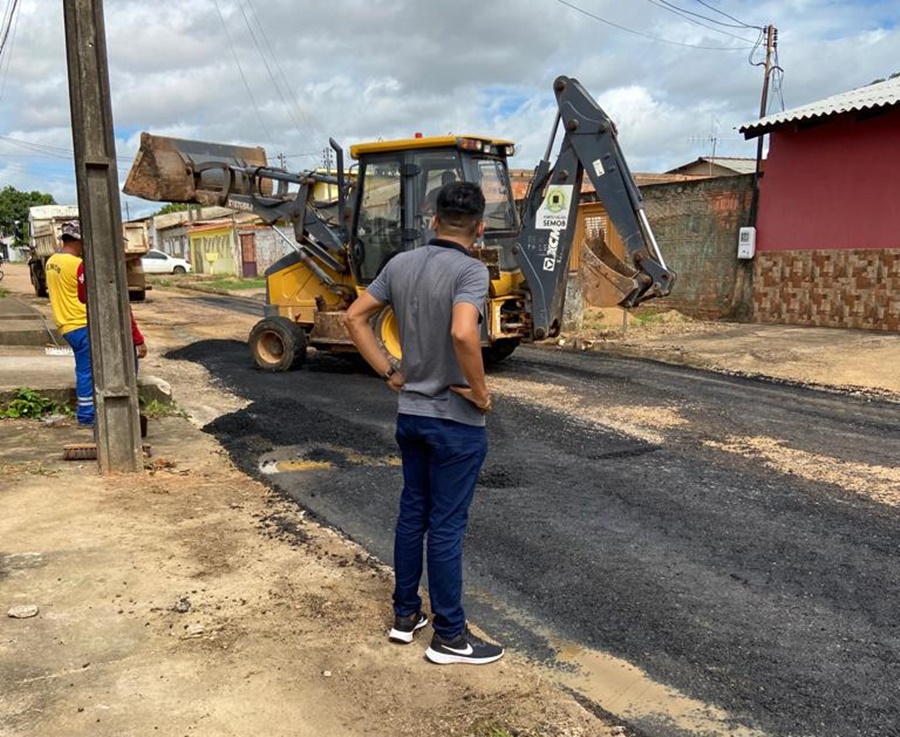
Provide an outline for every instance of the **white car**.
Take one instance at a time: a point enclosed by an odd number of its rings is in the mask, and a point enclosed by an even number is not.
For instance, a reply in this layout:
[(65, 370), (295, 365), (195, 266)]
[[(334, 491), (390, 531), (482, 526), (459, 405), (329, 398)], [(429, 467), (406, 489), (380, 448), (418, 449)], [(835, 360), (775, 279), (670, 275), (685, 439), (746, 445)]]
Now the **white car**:
[(189, 262), (183, 259), (171, 256), (159, 250), (151, 249), (141, 258), (142, 268), (145, 274), (183, 274), (191, 272), (191, 266)]

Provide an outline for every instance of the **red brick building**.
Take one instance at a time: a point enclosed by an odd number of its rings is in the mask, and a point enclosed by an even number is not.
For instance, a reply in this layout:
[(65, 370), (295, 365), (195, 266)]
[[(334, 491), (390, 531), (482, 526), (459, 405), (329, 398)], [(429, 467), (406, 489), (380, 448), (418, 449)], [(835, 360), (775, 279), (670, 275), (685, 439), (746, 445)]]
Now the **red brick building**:
[(766, 322), (900, 331), (900, 76), (792, 110), (771, 115), (739, 128), (747, 139), (770, 133), (769, 151), (760, 184), (753, 286), (754, 319)]

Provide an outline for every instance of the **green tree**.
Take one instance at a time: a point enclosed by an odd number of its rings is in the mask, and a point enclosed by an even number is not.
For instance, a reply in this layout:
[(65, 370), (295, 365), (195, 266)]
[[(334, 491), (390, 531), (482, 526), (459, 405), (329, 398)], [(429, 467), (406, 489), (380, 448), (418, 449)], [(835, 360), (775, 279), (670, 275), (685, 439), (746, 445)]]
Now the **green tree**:
[(21, 192), (10, 186), (7, 186), (0, 191), (0, 235), (6, 236), (14, 234), (15, 222), (19, 221), (24, 229), (28, 220), (28, 211), (30, 207), (35, 206), (56, 204), (52, 195), (36, 191), (28, 192)]
[(192, 205), (183, 203), (168, 203), (155, 213), (155, 215), (162, 215), (177, 212), (185, 211), (191, 209)]

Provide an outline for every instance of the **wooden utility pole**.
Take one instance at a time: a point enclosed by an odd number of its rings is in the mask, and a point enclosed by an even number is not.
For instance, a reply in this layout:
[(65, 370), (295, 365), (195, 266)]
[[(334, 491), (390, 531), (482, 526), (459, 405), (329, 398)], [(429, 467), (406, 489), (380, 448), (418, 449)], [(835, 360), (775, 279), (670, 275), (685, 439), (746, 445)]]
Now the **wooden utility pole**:
[(101, 472), (137, 472), (143, 469), (134, 350), (131, 334), (123, 239), (102, 0), (63, 0), (68, 73), (78, 203), (83, 237), (88, 320), (94, 388), (98, 461)]

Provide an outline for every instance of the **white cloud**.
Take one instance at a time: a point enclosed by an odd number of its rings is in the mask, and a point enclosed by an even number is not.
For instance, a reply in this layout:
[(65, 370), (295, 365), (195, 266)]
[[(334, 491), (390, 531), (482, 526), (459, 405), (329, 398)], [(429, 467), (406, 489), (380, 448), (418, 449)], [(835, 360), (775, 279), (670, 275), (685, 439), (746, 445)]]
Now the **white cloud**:
[[(763, 71), (747, 61), (758, 30), (709, 24), (746, 42), (701, 26), (646, 0), (623, 3), (606, 0), (460, 0), (451, 4), (407, 0), (266, 0), (197, 0), (191, 3), (148, 3), (143, 0), (105, 0), (105, 16), (112, 97), (121, 179), (125, 176), (142, 130), (183, 137), (265, 146), (271, 157), (283, 153), (296, 168), (313, 167), (332, 136), (346, 147), (361, 140), (459, 132), (485, 133), (516, 140), (520, 152), (514, 166), (531, 169), (545, 150), (556, 108), (551, 84), (559, 73), (577, 77), (616, 121), (621, 143), (633, 171), (665, 170), (710, 152), (714, 139), (719, 155), (753, 155), (756, 146), (739, 138), (734, 128), (757, 116)], [(63, 203), (76, 199), (72, 167), (63, 150), (71, 150), (63, 16), (59, 0), (20, 0), (17, 28), (0, 58), (0, 186), (47, 191)], [(779, 30), (779, 62), (784, 71), (783, 89), (773, 87), (773, 101), (792, 107), (844, 91), (899, 70), (900, 7), (889, 1), (836, 3), (831, 0), (768, 0), (750, 5), (733, 0), (712, 0), (710, 4), (752, 25), (774, 24)], [(725, 23), (732, 21), (699, 3), (683, 0), (674, 5)], [(132, 201), (132, 213), (157, 206)], [(633, 34), (590, 17), (586, 13), (630, 29)], [(687, 45), (737, 49), (717, 51)], [(751, 61), (763, 58), (758, 48)]]

